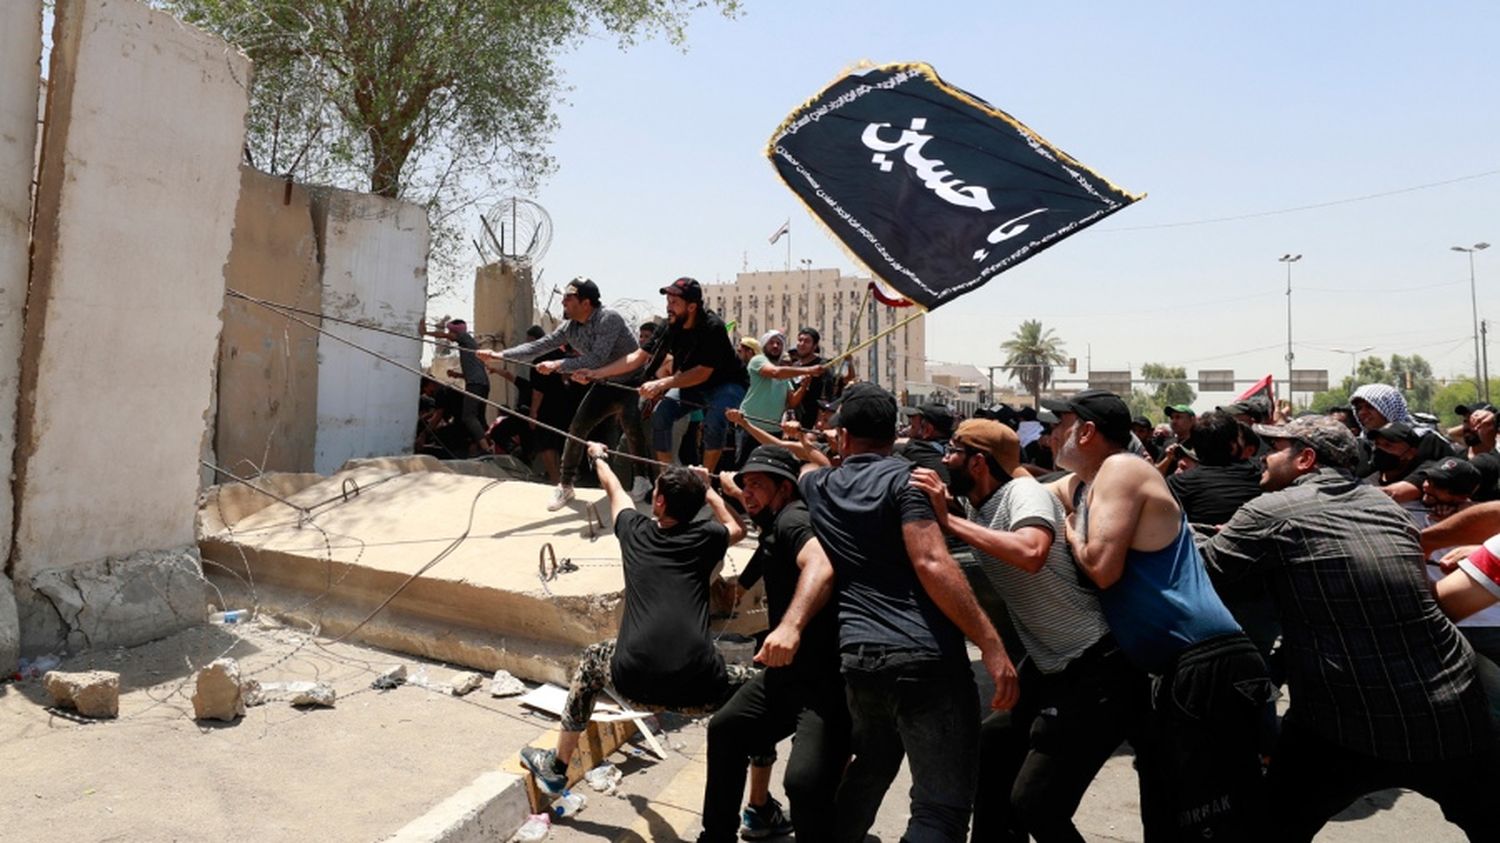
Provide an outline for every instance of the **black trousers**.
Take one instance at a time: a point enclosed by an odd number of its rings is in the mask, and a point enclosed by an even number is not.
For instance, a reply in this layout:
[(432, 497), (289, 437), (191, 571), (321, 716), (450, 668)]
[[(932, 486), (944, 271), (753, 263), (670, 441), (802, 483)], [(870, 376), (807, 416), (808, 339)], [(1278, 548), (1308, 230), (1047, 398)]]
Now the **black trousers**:
[(779, 741), (791, 735), (794, 741), (783, 782), (798, 840), (832, 840), (835, 833), (833, 803), (850, 751), (850, 724), (843, 685), (835, 666), (830, 663), (826, 676), (793, 675), (790, 668), (767, 669), (743, 686), (711, 719), (708, 726), (707, 774), (703, 804), (704, 841), (736, 841), (747, 767), (751, 757), (770, 753)]
[(1267, 815), (1258, 740), (1261, 711), (1274, 690), (1263, 659), (1250, 639), (1241, 632), (1212, 638), (1186, 648), (1163, 675), (1155, 678), (1150, 715), (1141, 741), (1135, 742), (1141, 786), (1143, 823), (1146, 841), (1248, 841), (1281, 840), (1262, 831)]
[[(596, 428), (612, 416), (619, 416), (630, 452), (638, 456), (649, 456), (645, 434), (640, 421), (638, 396), (634, 391), (604, 384), (592, 384), (584, 395), (569, 426), (569, 435), (587, 440)], [(564, 445), (561, 460), (560, 484), (572, 485), (577, 475), (586, 447), (576, 439), (569, 438)]]
[(472, 395), (464, 395), (460, 419), (472, 442), (478, 444), (489, 430), (486, 421), (486, 405), (482, 399), (488, 398), (490, 387), (489, 382), (483, 383), (466, 383), (465, 390)]
[(975, 801), (972, 842), (1027, 841), (1028, 835), (1040, 843), (1084, 840), (1071, 820), (1083, 796), (1102, 765), (1124, 741), (1134, 736), (1143, 724), (1149, 701), (1149, 678), (1131, 663), (1108, 635), (1056, 674), (1043, 674), (1029, 658), (1020, 667), (1020, 701), (1011, 711), (992, 713), (981, 726), (979, 780)]
[(1349, 750), (1325, 740), (1309, 729), (1298, 727), (1292, 712), (1283, 722), (1276, 754), (1272, 758), (1267, 777), (1272, 827), (1267, 839), (1291, 842), (1312, 840), (1328, 821), (1362, 795), (1395, 787), (1410, 789), (1438, 802), (1446, 819), (1463, 830), (1471, 841), (1496, 840), (1500, 832), (1494, 812), (1494, 800), (1500, 791), (1500, 762), (1492, 745), (1472, 755), (1434, 762), (1400, 762), (1378, 759)]

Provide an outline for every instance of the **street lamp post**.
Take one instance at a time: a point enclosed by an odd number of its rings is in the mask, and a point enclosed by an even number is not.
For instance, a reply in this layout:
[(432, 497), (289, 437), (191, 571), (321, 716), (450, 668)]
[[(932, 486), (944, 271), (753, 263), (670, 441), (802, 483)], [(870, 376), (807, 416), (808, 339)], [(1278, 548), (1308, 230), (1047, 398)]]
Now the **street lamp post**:
[(1289, 253), (1282, 256), (1278, 260), (1286, 264), (1287, 273), (1286, 286), (1287, 308), (1287, 346), (1286, 359), (1288, 367), (1288, 374), (1286, 396), (1289, 404), (1292, 400), (1292, 372), (1294, 357), (1292, 346), (1292, 328), (1291, 287), (1291, 265), (1304, 257), (1300, 254), (1293, 255)]
[(1481, 353), (1479, 346), (1479, 322), (1477, 314), (1477, 296), (1475, 280), (1475, 274), (1474, 253), (1488, 248), (1490, 244), (1483, 242), (1479, 242), (1470, 247), (1458, 246), (1451, 246), (1452, 251), (1467, 253), (1469, 262), (1471, 287), (1471, 302), (1473, 317), (1474, 337), (1476, 397), (1481, 397), (1488, 403), (1489, 397), (1488, 385), (1482, 378), (1480, 368)]
[(1357, 349), (1349, 350), (1338, 348), (1331, 348), (1336, 353), (1346, 353), (1351, 355), (1351, 380), (1357, 378), (1357, 355), (1364, 353), (1373, 349), (1373, 346), (1365, 346)]

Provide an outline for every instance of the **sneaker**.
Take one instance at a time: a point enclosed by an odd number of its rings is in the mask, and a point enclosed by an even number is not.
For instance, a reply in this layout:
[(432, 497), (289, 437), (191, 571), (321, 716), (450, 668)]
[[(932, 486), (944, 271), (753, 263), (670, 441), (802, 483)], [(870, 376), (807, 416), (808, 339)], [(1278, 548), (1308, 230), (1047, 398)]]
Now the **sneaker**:
[(644, 502), (648, 499), (654, 488), (653, 484), (647, 479), (641, 476), (637, 476), (634, 481), (630, 496), (637, 503)]
[(547, 511), (552, 512), (558, 511), (575, 498), (574, 490), (572, 486), (564, 485), (560, 485), (554, 490), (554, 494), (547, 507)]
[(742, 813), (741, 838), (748, 840), (756, 840), (791, 834), (793, 830), (792, 824), (785, 814), (780, 803), (773, 797), (769, 797), (766, 804), (759, 807), (747, 805)]
[(520, 749), (520, 758), (522, 763), (533, 775), (539, 787), (549, 795), (560, 795), (567, 787), (566, 773), (555, 773), (554, 764), (557, 756), (555, 751), (528, 746)]

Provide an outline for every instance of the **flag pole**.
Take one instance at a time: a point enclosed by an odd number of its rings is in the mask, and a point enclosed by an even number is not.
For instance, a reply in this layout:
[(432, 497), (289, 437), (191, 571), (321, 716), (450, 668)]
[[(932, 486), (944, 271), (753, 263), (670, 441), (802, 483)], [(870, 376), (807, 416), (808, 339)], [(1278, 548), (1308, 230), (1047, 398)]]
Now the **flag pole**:
[(913, 321), (926, 315), (927, 311), (918, 305), (919, 311), (881, 331), (873, 335), (868, 339), (852, 347), (835, 357), (825, 361), (825, 365), (835, 364), (872, 345), (879, 340), (889, 335)]
[(786, 271), (790, 273), (792, 236), (788, 221), (786, 228)]

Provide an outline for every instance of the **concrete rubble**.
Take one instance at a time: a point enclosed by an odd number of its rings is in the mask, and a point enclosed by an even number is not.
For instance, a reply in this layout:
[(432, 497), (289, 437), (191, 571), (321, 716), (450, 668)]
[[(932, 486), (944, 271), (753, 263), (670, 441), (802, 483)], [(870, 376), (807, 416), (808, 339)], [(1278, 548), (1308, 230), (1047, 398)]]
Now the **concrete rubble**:
[(247, 713), (238, 664), (234, 658), (222, 658), (215, 661), (198, 672), (196, 678), (196, 689), (192, 698), (195, 719), (208, 720), (233, 721)]
[(380, 674), (371, 684), (372, 689), (385, 690), (393, 689), (405, 683), (407, 679), (407, 670), (405, 664), (392, 667)]
[(517, 696), (525, 693), (527, 689), (523, 682), (505, 670), (497, 670), (491, 680), (490, 693), (492, 697), (506, 697)]
[(119, 711), (119, 684), (120, 676), (117, 672), (97, 670), (81, 672), (48, 671), (43, 678), (43, 683), (56, 706), (75, 709), (80, 715), (96, 718), (117, 718)]
[(449, 682), (450, 692), (453, 696), (464, 696), (478, 689), (483, 683), (483, 675), (473, 672), (463, 672), (454, 676)]

